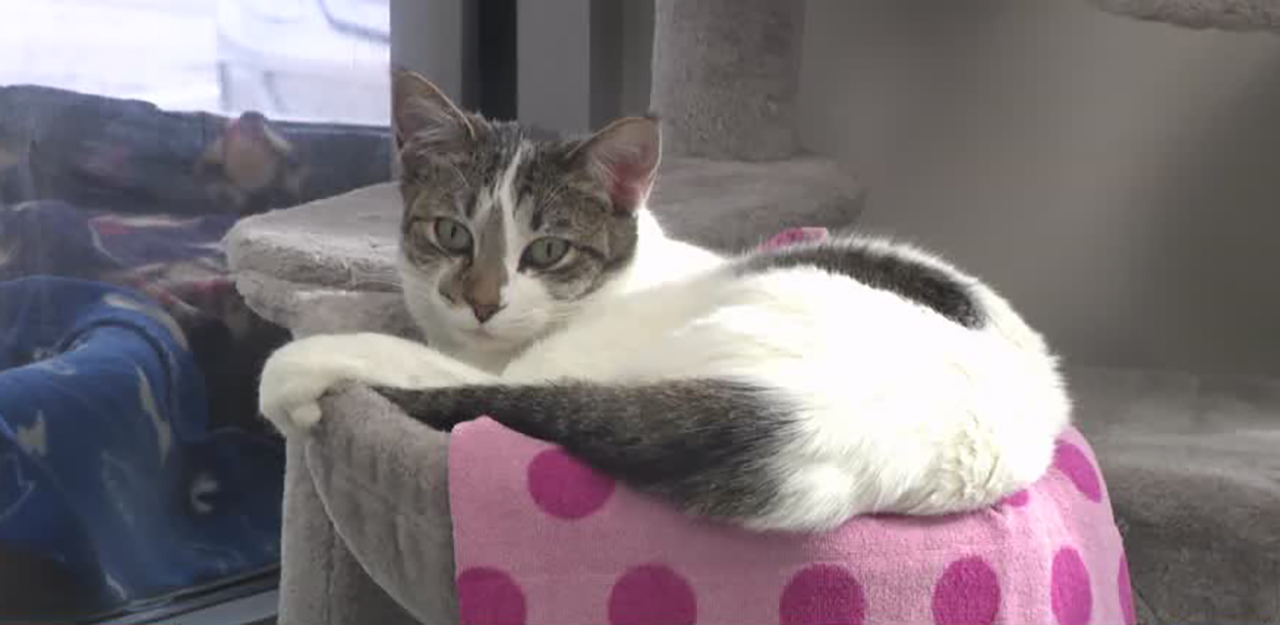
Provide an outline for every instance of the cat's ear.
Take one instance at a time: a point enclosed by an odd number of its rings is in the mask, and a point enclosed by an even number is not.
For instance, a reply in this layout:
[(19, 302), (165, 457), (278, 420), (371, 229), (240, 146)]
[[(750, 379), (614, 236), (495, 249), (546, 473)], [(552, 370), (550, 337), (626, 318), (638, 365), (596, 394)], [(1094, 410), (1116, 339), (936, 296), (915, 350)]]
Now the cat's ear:
[(462, 111), (438, 88), (419, 74), (402, 68), (394, 68), (393, 73), (392, 102), (397, 148), (401, 150), (410, 145), (414, 145), (427, 156), (439, 156), (446, 157), (471, 150), (479, 136), (479, 122)]
[(632, 212), (642, 206), (647, 199), (655, 181), (661, 153), (661, 138), (658, 118), (653, 116), (624, 118), (613, 122), (575, 148), (572, 155), (606, 191), (615, 209), (624, 212)]

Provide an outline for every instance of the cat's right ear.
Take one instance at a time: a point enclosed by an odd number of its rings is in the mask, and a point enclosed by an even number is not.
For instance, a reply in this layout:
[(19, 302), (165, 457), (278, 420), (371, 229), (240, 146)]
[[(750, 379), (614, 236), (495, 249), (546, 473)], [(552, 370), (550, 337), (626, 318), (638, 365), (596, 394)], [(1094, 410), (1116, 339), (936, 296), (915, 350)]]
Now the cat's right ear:
[(402, 68), (394, 68), (392, 91), (393, 118), (398, 151), (404, 152), (407, 146), (413, 147), (418, 156), (447, 158), (469, 151), (478, 137), (477, 122), (461, 110), (438, 88), (419, 74)]

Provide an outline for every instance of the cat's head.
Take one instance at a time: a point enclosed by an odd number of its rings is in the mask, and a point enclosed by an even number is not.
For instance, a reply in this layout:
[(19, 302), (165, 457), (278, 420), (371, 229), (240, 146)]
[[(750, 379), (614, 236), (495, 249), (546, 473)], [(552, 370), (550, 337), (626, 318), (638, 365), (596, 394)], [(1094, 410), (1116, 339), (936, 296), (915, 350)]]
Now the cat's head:
[(428, 81), (410, 72), (397, 70), (393, 83), (393, 109), (402, 173), (401, 273), (409, 308), (430, 333), (472, 348), (513, 349), (541, 336), (573, 315), (583, 301), (618, 276), (631, 263), (638, 243), (637, 213), (643, 209), (657, 171), (661, 146), (658, 124), (652, 117), (619, 119), (588, 138), (577, 140), (538, 140), (516, 123), (491, 121), (461, 110)]

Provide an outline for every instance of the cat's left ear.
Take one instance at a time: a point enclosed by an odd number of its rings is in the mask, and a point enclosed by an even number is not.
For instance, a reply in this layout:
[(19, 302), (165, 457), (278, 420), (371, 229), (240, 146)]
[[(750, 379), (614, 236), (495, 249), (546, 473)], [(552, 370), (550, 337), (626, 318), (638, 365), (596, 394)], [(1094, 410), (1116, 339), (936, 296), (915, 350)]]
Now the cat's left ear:
[(463, 111), (456, 105), (437, 87), (419, 74), (396, 66), (392, 72), (392, 109), (397, 148), (402, 150), (411, 143), (415, 143), (430, 155), (447, 158), (470, 151), (479, 137), (479, 121)]
[(590, 175), (604, 187), (615, 209), (620, 212), (633, 212), (646, 202), (655, 180), (661, 153), (661, 138), (658, 118), (650, 116), (624, 118), (613, 122), (575, 148), (570, 157), (579, 159)]

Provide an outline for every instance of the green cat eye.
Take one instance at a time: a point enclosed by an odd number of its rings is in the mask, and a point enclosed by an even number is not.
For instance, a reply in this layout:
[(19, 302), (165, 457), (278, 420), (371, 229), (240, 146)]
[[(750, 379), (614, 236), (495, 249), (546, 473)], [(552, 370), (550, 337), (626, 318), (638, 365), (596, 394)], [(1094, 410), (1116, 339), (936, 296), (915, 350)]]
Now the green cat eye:
[(472, 236), (465, 226), (455, 220), (448, 218), (440, 218), (434, 221), (434, 233), (437, 244), (445, 251), (455, 254), (464, 254), (470, 251), (473, 243)]
[(527, 247), (523, 255), (523, 264), (539, 269), (547, 269), (554, 265), (564, 258), (570, 249), (569, 243), (563, 239), (548, 237), (535, 240)]

